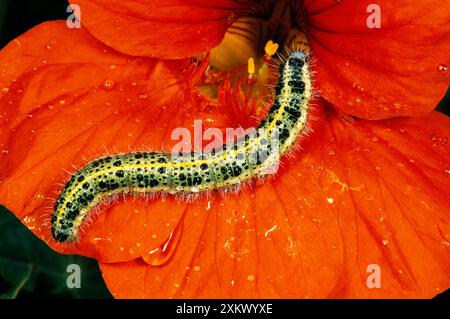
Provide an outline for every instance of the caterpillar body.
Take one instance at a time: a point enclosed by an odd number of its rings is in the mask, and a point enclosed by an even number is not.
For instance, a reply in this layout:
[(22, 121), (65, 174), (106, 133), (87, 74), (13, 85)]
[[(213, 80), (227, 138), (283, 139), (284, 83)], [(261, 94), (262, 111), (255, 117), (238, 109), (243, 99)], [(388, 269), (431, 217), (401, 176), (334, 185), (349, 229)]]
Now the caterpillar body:
[(107, 197), (122, 193), (144, 194), (159, 193), (182, 194), (195, 194), (238, 185), (245, 181), (267, 174), (268, 169), (277, 163), (279, 157), (291, 149), (298, 137), (305, 129), (309, 111), (309, 105), (313, 92), (307, 54), (301, 51), (293, 51), (280, 65), (279, 81), (275, 89), (274, 102), (266, 116), (255, 130), (246, 134), (236, 141), (230, 142), (206, 152), (194, 152), (186, 154), (176, 154), (157, 152), (135, 152), (112, 155), (92, 161), (73, 174), (61, 192), (56, 202), (51, 219), (53, 238), (59, 242), (73, 242), (77, 240), (80, 227), (92, 209)]

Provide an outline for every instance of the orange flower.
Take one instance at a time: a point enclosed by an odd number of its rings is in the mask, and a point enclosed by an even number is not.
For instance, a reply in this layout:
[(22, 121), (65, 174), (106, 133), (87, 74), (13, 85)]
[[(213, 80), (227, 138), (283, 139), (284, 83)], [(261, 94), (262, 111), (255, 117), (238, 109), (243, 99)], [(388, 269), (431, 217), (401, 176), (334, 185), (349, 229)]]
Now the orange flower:
[[(206, 1), (166, 1), (164, 6), (153, 1), (77, 1), (82, 10), (83, 29), (69, 30), (63, 21), (43, 23), (12, 42), (0, 52), (0, 201), (55, 250), (98, 258), (106, 283), (115, 297), (288, 297), (431, 297), (450, 286), (450, 228), (448, 191), (450, 184), (449, 118), (432, 110), (448, 86), (449, 13), (434, 1), (378, 2), (383, 9), (381, 30), (366, 29), (366, 1), (243, 2), (217, 1), (213, 7)], [(315, 132), (302, 142), (303, 150), (288, 160), (273, 179), (259, 182), (235, 195), (205, 197), (191, 204), (168, 197), (149, 201), (144, 198), (122, 199), (104, 208), (76, 245), (60, 245), (50, 238), (49, 215), (56, 197), (71, 172), (106, 152), (126, 152), (130, 149), (170, 150), (170, 132), (176, 127), (190, 127), (196, 118), (210, 126), (221, 128), (252, 124), (253, 114), (260, 116), (264, 87), (257, 81), (252, 101), (248, 96), (241, 65), (250, 51), (255, 58), (262, 56), (261, 48), (270, 37), (286, 45), (300, 37), (295, 29), (304, 30), (316, 61), (316, 84), (322, 96), (316, 103), (317, 121), (311, 123)], [(381, 288), (367, 288), (368, 266), (376, 264), (381, 268)], [(210, 70), (205, 56), (200, 64), (183, 59), (212, 49)], [(386, 119), (400, 115), (424, 115), (416, 118)], [(264, 15), (270, 23), (266, 25), (257, 18)], [(365, 118), (356, 119), (338, 112)], [(211, 98), (217, 88), (217, 99)]]

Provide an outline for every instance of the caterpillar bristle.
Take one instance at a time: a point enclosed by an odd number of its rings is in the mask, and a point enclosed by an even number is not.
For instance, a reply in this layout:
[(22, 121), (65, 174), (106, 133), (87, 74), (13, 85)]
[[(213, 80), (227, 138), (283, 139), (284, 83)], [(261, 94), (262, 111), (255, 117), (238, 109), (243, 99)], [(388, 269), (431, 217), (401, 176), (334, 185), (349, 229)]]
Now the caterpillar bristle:
[(51, 218), (53, 238), (60, 242), (76, 242), (87, 228), (93, 223), (101, 207), (110, 205), (118, 201), (125, 203), (131, 198), (142, 198), (145, 203), (158, 199), (163, 200), (168, 196), (175, 196), (178, 202), (191, 203), (202, 197), (210, 198), (214, 193), (223, 196), (234, 196), (253, 188), (261, 181), (274, 179), (278, 169), (287, 167), (281, 157), (292, 158), (301, 148), (298, 141), (311, 133), (307, 123), (313, 119), (310, 113), (311, 101), (317, 98), (313, 85), (311, 66), (314, 60), (307, 51), (285, 47), (282, 53), (276, 52), (276, 57), (266, 66), (280, 72), (278, 83), (273, 85), (275, 79), (269, 79), (268, 87), (276, 92), (266, 98), (272, 105), (265, 104), (269, 109), (265, 118), (261, 120), (255, 130), (247, 132), (236, 140), (231, 139), (207, 152), (182, 153), (175, 157), (162, 151), (170, 149), (168, 143), (162, 142), (160, 150), (151, 149), (145, 146), (139, 149), (131, 145), (127, 145), (128, 153), (120, 153), (113, 147), (104, 146), (103, 154), (92, 154), (82, 160), (88, 163), (80, 169), (73, 165), (74, 172), (64, 171), (70, 177), (57, 198)]

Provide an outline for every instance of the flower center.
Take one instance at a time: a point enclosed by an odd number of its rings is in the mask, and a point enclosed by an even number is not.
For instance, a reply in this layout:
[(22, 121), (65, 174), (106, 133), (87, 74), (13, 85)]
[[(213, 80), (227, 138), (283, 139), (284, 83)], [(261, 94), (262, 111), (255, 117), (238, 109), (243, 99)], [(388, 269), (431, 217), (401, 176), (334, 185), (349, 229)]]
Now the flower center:
[(298, 0), (265, 0), (257, 2), (252, 1), (246, 10), (231, 14), (230, 18), (231, 22), (222, 42), (216, 48), (212, 49), (209, 58), (209, 67), (206, 71), (202, 82), (197, 85), (202, 94), (218, 101), (218, 103), (232, 111), (234, 119), (241, 125), (245, 127), (253, 126), (256, 122), (255, 118), (259, 117), (265, 109), (267, 98), (271, 92), (267, 84), (272, 84), (270, 77), (271, 73), (269, 66), (276, 64), (270, 58), (277, 50), (280, 55), (286, 55), (284, 48), (291, 51), (298, 48), (309, 49), (302, 25), (303, 21), (303, 2)]
[(280, 48), (296, 48), (307, 43), (303, 30), (303, 24), (304, 20), (303, 13), (303, 2), (296, 0), (267, 0), (251, 4), (245, 11), (234, 14), (230, 18), (232, 22), (221, 44), (212, 50), (211, 55), (211, 65), (217, 69), (226, 70), (247, 63), (249, 58), (262, 57), (265, 53), (265, 49), (266, 43), (270, 40), (279, 44)]

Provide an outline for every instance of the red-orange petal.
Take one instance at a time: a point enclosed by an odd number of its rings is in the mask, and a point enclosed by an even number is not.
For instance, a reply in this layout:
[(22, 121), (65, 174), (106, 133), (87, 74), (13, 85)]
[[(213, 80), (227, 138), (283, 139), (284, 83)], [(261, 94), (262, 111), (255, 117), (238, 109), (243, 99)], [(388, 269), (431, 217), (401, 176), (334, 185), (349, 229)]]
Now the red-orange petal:
[(229, 24), (229, 18), (233, 11), (239, 10), (244, 6), (237, 2), (229, 0), (214, 1), (196, 0), (185, 1), (179, 0), (159, 1), (151, 0), (141, 1), (99, 0), (95, 1), (89, 0), (71, 0), (70, 2), (79, 6), (81, 11), (81, 22), (93, 35), (108, 45), (121, 52), (135, 56), (146, 56), (172, 59), (190, 57), (208, 50), (219, 44), (224, 35)]
[[(179, 243), (171, 257), (161, 266), (153, 266), (140, 259), (124, 263), (101, 263), (104, 278), (113, 295), (120, 298), (214, 297), (225, 298), (324, 298), (367, 298), (432, 297), (450, 286), (448, 271), (450, 264), (450, 202), (447, 191), (450, 186), (448, 158), (450, 154), (448, 144), (450, 119), (438, 113), (432, 113), (423, 118), (390, 120), (375, 122), (345, 119), (332, 112), (325, 112), (315, 127), (316, 132), (303, 144), (304, 149), (271, 181), (267, 180), (234, 196), (208, 198), (190, 205), (184, 216)], [(372, 272), (366, 272), (373, 263), (381, 268), (381, 288), (367, 288), (367, 279)]]
[(366, 22), (372, 11), (367, 12), (367, 7), (374, 2), (357, 0), (339, 1), (324, 0), (307, 2), (307, 32), (316, 60), (317, 82), (320, 93), (338, 109), (343, 112), (367, 119), (379, 119), (397, 116), (417, 116), (425, 114), (433, 109), (444, 95), (450, 82), (450, 73), (448, 69), (450, 65), (450, 4), (434, 0), (415, 2), (404, 0), (396, 1), (382, 0), (376, 2), (381, 11), (381, 28), (369, 29)]
[[(448, 5), (436, 0), (429, 0), (413, 3), (407, 0), (396, 1), (382, 0), (376, 3), (381, 10), (381, 29), (370, 29), (367, 25), (367, 20), (372, 12), (367, 10), (373, 1), (350, 0), (346, 1), (322, 0), (308, 1), (302, 6), (292, 6), (292, 10), (299, 10), (292, 15), (297, 17), (299, 25), (304, 26), (315, 56), (316, 83), (321, 94), (341, 111), (367, 119), (380, 119), (398, 116), (417, 116), (425, 114), (434, 108), (446, 92), (449, 83), (450, 49), (450, 11)], [(121, 52), (136, 56), (149, 56), (161, 58), (183, 58), (204, 52), (219, 44), (233, 19), (241, 15), (262, 10), (250, 2), (238, 2), (227, 0), (212, 3), (202, 0), (189, 1), (173, 0), (162, 3), (151, 0), (141, 1), (82, 1), (72, 1), (81, 7), (81, 20), (84, 26), (101, 41)], [(267, 35), (251, 32), (252, 36), (257, 37)]]
[[(180, 79), (186, 66), (184, 62), (164, 62), (147, 58), (135, 58), (117, 53), (98, 41), (85, 30), (69, 30), (64, 21), (43, 23), (12, 42), (0, 52), (0, 203), (16, 214), (32, 231), (56, 250), (66, 253), (76, 253), (94, 257), (104, 261), (125, 261), (141, 256), (164, 242), (181, 217), (186, 205), (170, 201), (154, 201), (147, 204), (145, 199), (122, 200), (117, 204), (103, 209), (96, 223), (83, 234), (82, 240), (74, 245), (58, 245), (50, 236), (50, 216), (56, 198), (70, 174), (94, 158), (113, 152), (127, 152), (131, 149), (138, 150), (161, 150), (163, 142), (166, 148), (177, 141), (170, 141), (170, 132), (177, 127), (191, 127), (194, 114), (197, 118), (210, 119), (207, 123), (221, 127), (228, 118), (212, 106), (210, 111), (202, 110), (205, 105), (184, 103), (183, 94), (190, 91), (186, 89), (186, 81)], [(156, 211), (166, 212), (162, 215), (151, 213)]]

